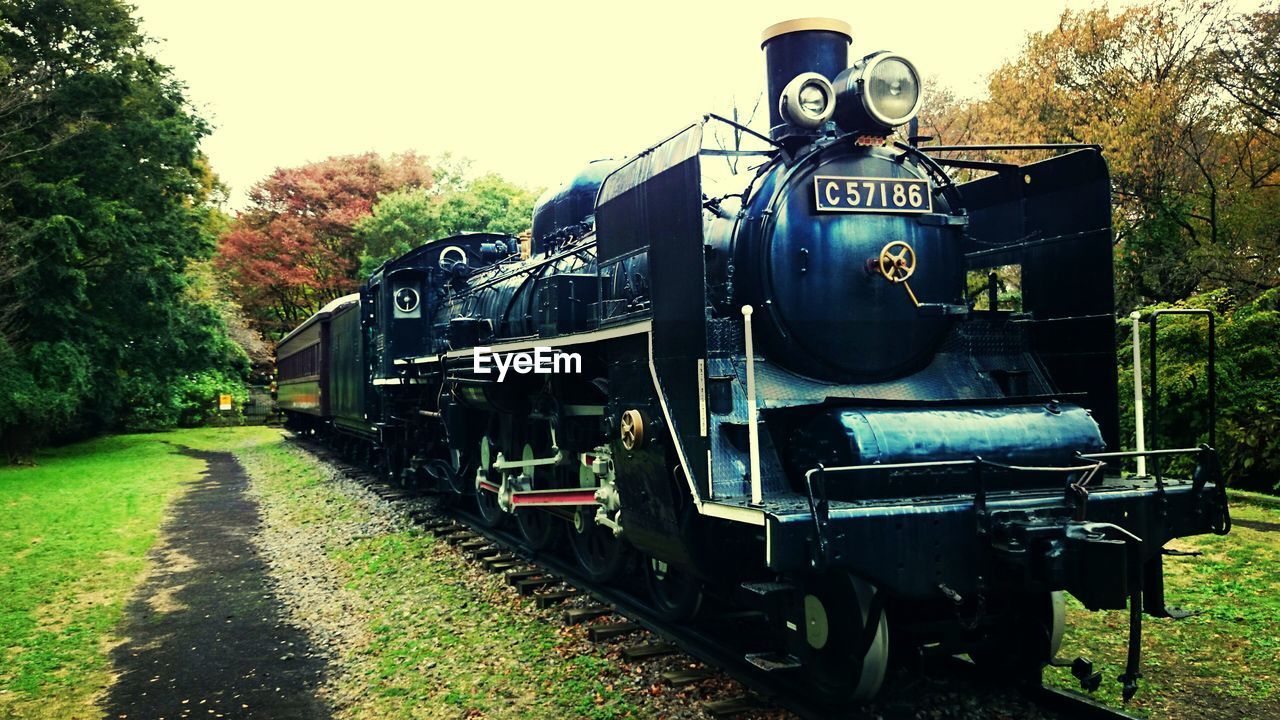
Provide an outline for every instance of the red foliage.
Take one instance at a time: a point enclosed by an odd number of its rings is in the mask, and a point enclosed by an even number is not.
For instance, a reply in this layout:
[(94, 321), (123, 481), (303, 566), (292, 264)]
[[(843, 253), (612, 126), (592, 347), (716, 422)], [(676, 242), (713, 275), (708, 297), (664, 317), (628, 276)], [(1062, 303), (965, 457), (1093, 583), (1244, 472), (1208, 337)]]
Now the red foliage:
[(228, 277), (240, 303), (265, 331), (279, 334), (300, 322), (326, 302), (354, 290), (359, 282), (356, 274), (360, 249), (353, 232), (354, 223), (370, 213), (380, 194), (404, 187), (430, 187), (433, 175), (425, 159), (410, 152), (385, 159), (373, 153), (341, 156), (295, 168), (278, 169), (249, 191), (251, 207), (239, 215), (231, 229), (220, 238), (217, 265)]

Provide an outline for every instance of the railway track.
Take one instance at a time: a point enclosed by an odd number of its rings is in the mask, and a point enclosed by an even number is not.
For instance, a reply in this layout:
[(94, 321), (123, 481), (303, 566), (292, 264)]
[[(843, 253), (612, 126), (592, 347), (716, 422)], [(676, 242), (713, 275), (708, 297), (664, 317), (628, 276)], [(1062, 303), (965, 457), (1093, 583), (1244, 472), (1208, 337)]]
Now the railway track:
[[(835, 711), (812, 702), (798, 692), (786, 673), (767, 673), (745, 660), (753, 630), (765, 619), (762, 613), (729, 609), (701, 614), (695, 622), (671, 623), (649, 608), (643, 584), (595, 586), (581, 571), (573, 558), (530, 548), (511, 522), (504, 528), (488, 527), (477, 513), (441, 502), (428, 509), (406, 509), (407, 517), (416, 525), (452, 546), (456, 551), (491, 572), (500, 573), (519, 595), (531, 597), (539, 608), (551, 608), (569, 601), (588, 602), (566, 609), (561, 617), (566, 625), (597, 621), (589, 627), (588, 636), (593, 642), (606, 643), (632, 640), (620, 648), (624, 661), (637, 662), (681, 652), (750, 688), (747, 693), (703, 702), (703, 710), (715, 718), (755, 711), (783, 709), (805, 719), (917, 717), (915, 710), (923, 701), (917, 687), (893, 689), (873, 706)], [(944, 696), (980, 692), (1002, 703), (1020, 701), (1039, 712), (1039, 717), (1087, 720), (1138, 720), (1136, 716), (1111, 708), (1078, 693), (1041, 685), (1015, 690), (995, 688), (980, 679), (971, 664), (948, 656), (923, 660), (920, 668), (934, 684), (926, 692)], [(398, 487), (365, 468), (354, 465), (327, 448), (295, 437), (295, 443), (386, 501), (419, 500), (440, 496)], [(666, 672), (662, 679), (669, 686), (682, 686), (714, 677), (712, 670), (694, 669)], [(636, 635), (645, 633), (653, 639), (634, 642)]]

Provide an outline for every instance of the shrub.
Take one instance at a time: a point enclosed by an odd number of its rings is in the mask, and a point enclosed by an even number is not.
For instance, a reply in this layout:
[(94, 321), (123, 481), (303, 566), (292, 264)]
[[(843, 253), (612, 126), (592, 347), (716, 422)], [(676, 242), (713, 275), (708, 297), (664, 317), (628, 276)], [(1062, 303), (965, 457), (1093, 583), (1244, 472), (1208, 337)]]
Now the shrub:
[[(1218, 431), (1217, 442), (1229, 483), (1235, 487), (1274, 492), (1280, 489), (1280, 288), (1272, 289), (1248, 304), (1238, 305), (1230, 293), (1222, 290), (1195, 296), (1176, 304), (1145, 307), (1140, 310), (1145, 321), (1154, 309), (1172, 307), (1212, 309), (1217, 325), (1217, 379)], [(1207, 322), (1203, 317), (1167, 315), (1160, 320), (1158, 351), (1160, 406), (1160, 439), (1147, 437), (1147, 447), (1187, 447), (1207, 442)], [(1134, 444), (1133, 380), (1130, 320), (1125, 318), (1118, 322), (1118, 356), (1120, 371), (1121, 431), (1131, 448)], [(1143, 379), (1150, 419), (1149, 325), (1143, 324)]]

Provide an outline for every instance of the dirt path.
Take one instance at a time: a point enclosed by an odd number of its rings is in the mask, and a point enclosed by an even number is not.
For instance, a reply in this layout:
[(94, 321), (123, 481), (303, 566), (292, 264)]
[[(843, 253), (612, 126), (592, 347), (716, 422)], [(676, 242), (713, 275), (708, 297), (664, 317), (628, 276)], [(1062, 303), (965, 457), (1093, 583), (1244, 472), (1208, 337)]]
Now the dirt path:
[(151, 552), (152, 572), (128, 604), (123, 635), (127, 641), (111, 653), (118, 678), (105, 701), (106, 718), (328, 718), (329, 710), (315, 694), (323, 679), (324, 664), (301, 631), (285, 622), (263, 562), (250, 539), (259, 523), (258, 508), (245, 492), (249, 478), (230, 453), (191, 453), (209, 464), (201, 480), (175, 504), (159, 545)]

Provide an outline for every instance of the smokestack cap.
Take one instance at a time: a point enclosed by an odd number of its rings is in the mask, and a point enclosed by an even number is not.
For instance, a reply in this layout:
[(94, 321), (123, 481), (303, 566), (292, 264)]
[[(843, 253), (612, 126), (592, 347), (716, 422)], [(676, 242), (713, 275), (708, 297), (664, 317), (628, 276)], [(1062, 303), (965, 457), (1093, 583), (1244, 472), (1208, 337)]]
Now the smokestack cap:
[(761, 48), (774, 38), (787, 34), (806, 31), (824, 31), (837, 33), (843, 35), (852, 43), (852, 29), (849, 23), (837, 19), (813, 17), (796, 19), (780, 22), (770, 26), (763, 31), (761, 37)]

